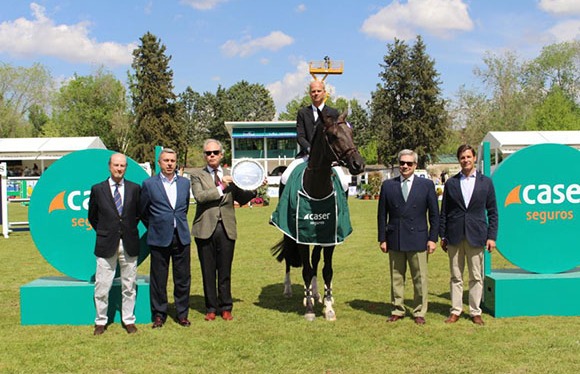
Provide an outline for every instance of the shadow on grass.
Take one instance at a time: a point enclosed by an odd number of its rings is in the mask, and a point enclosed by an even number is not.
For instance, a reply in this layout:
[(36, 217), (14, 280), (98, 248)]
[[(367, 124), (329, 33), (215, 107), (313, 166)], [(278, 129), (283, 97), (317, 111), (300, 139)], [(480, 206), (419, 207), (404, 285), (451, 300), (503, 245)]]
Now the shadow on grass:
[(253, 304), (257, 306), (266, 309), (278, 311), (284, 313), (295, 313), (301, 315), (304, 313), (304, 307), (302, 303), (303, 295), (303, 285), (292, 284), (292, 288), (293, 296), (289, 298), (283, 297), (283, 291), (284, 287), (283, 283), (278, 283), (263, 287), (258, 297), (258, 301)]
[(391, 307), (389, 303), (372, 301), (368, 300), (357, 299), (346, 302), (347, 305), (354, 309), (366, 312), (370, 314), (378, 315), (383, 316), (390, 314)]

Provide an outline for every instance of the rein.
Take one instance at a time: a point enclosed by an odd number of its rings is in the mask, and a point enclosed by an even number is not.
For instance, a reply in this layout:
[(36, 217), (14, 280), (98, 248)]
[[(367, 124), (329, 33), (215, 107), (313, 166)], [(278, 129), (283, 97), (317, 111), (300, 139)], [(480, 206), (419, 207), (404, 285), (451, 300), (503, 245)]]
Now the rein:
[(346, 161), (344, 161), (344, 159), (354, 152), (356, 152), (356, 148), (355, 147), (351, 147), (339, 153), (336, 152), (331, 145), (327, 135), (326, 132), (327, 129), (333, 126), (338, 126), (342, 124), (348, 126), (348, 125), (345, 121), (336, 122), (336, 123), (329, 126), (325, 127), (325, 131), (324, 134), (326, 142), (332, 153), (335, 159), (334, 161), (338, 162), (341, 166), (346, 166)]

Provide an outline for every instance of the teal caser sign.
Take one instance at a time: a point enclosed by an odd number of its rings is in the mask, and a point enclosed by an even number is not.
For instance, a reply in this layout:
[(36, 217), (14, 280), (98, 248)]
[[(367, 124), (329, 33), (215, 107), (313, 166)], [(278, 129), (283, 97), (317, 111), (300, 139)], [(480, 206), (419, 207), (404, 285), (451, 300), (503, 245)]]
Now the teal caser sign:
[[(88, 205), (91, 187), (109, 177), (108, 161), (114, 151), (90, 149), (71, 153), (58, 160), (45, 171), (36, 185), (30, 201), (29, 212), (29, 221), (32, 238), (38, 250), (51, 265), (64, 274), (76, 279), (88, 281), (93, 278), (96, 268), (96, 259), (94, 255), (95, 233), (88, 220)], [(135, 161), (128, 158), (128, 165), (125, 178), (139, 184), (149, 176)], [(146, 231), (144, 225), (140, 222), (141, 250), (139, 264), (148, 256), (148, 250), (144, 236)]]
[(580, 152), (568, 146), (559, 144), (541, 144), (525, 148), (511, 155), (500, 164), (493, 175), (499, 214), (499, 229), (497, 243), (498, 249), (504, 257), (518, 267), (531, 272), (547, 274), (568, 271), (580, 265), (580, 175), (576, 171), (576, 165), (580, 165)]

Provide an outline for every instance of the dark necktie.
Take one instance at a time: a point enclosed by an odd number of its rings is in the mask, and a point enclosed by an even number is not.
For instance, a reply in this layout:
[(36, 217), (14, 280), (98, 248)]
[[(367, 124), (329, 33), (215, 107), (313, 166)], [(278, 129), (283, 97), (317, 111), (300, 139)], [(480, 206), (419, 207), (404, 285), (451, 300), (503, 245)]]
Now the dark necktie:
[(220, 186), (220, 181), (218, 173), (218, 169), (214, 169), (214, 181), (216, 186)]
[(114, 197), (115, 204), (119, 215), (121, 215), (123, 210), (123, 206), (121, 196), (119, 190), (119, 184), (115, 184)]

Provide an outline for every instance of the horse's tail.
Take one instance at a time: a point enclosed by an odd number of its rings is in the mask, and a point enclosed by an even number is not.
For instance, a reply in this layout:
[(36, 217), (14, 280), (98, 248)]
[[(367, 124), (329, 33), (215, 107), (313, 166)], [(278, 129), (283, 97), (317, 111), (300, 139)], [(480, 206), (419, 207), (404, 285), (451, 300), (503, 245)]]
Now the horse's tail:
[(302, 266), (299, 252), (297, 248), (297, 243), (291, 238), (285, 235), (284, 235), (282, 239), (271, 248), (271, 253), (275, 257), (277, 261), (281, 262), (285, 260), (290, 266), (295, 267), (300, 267)]

